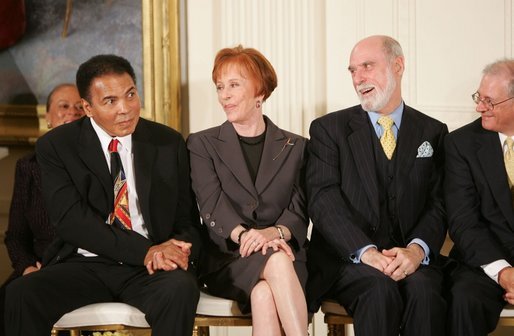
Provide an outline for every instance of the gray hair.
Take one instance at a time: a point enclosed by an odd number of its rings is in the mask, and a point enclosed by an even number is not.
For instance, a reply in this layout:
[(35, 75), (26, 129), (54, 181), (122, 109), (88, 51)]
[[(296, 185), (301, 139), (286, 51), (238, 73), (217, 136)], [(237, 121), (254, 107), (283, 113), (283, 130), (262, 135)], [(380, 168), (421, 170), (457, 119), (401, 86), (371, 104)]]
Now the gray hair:
[(386, 54), (391, 61), (398, 57), (402, 57), (404, 56), (402, 48), (398, 41), (391, 37), (387, 36), (382, 36), (383, 46), (385, 54)]
[(494, 62), (490, 64), (486, 65), (486, 66), (483, 70), (483, 75), (505, 75), (506, 77), (510, 77), (509, 83), (507, 88), (509, 97), (514, 96), (514, 59), (509, 59), (505, 58)]

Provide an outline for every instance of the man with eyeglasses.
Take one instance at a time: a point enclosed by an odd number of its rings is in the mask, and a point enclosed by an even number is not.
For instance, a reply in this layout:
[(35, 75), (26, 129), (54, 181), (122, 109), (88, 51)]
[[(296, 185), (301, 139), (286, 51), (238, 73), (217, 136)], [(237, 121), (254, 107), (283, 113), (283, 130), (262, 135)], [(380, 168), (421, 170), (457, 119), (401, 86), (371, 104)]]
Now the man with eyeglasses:
[(448, 326), (450, 335), (485, 335), (494, 330), (498, 321), (500, 313), (506, 303), (514, 304), (514, 231), (513, 188), (514, 182), (514, 154), (513, 150), (514, 124), (514, 59), (508, 59), (495, 62), (485, 67), (479, 88), (472, 98), (481, 117), (473, 122), (451, 133), (445, 139), (446, 161), (445, 196), (449, 222), (449, 234), (455, 244), (450, 254), (452, 261), (448, 266), (449, 282), (448, 291), (449, 315)]

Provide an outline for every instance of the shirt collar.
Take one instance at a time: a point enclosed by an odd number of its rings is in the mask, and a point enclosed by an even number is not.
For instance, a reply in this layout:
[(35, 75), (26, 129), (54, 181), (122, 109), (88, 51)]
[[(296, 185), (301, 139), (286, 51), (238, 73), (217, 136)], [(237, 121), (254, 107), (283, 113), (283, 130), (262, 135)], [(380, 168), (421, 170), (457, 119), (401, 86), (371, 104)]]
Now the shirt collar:
[(505, 152), (507, 148), (505, 144), (505, 140), (510, 136), (508, 136), (505, 134), (498, 132), (499, 137), (500, 141), (501, 144), (504, 151)]
[[(401, 123), (404, 107), (404, 102), (402, 101), (398, 107), (391, 113), (389, 115), (393, 120), (395, 125), (399, 130)], [(380, 113), (371, 111), (372, 112), (367, 112), (372, 124), (372, 125), (376, 125), (378, 120), (382, 115)]]
[(131, 138), (132, 134), (127, 135), (122, 137), (113, 137), (108, 134), (95, 122), (93, 118), (89, 117), (94, 130), (96, 133), (101, 143), (102, 149), (103, 151), (108, 153), (108, 147), (112, 139), (118, 139), (121, 144), (121, 150), (126, 152), (131, 153), (132, 149), (131, 148), (131, 143), (132, 145)]

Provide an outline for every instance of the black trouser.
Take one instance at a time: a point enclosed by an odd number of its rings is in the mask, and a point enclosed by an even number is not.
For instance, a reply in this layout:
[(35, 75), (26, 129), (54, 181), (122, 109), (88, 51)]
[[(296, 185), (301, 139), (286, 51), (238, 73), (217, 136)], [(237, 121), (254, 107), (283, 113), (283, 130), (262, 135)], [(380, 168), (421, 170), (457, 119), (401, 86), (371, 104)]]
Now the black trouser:
[(412, 335), (419, 336), (432, 335), (443, 336), (445, 328), (446, 303), (442, 296), (442, 286), (443, 278), (442, 271), (438, 268), (430, 266), (422, 266), (415, 272), (404, 279), (397, 282), (370, 266), (362, 264), (349, 264), (341, 267), (338, 279), (330, 291), (329, 296), (334, 298), (347, 309), (353, 318), (356, 335), (363, 336), (385, 336)]
[(5, 319), (7, 336), (24, 336), (49, 335), (54, 324), (63, 314), (85, 305), (93, 303), (115, 301), (123, 302), (138, 308), (146, 314), (146, 319), (152, 328), (152, 336), (176, 335), (180, 336), (192, 334), (196, 309), (199, 298), (199, 291), (194, 273), (181, 270), (167, 272), (161, 271), (149, 276), (144, 266), (130, 266), (107, 261), (102, 258), (76, 257), (65, 262), (47, 267), (13, 281), (7, 288)]
[(460, 264), (448, 272), (448, 282), (445, 286), (447, 290), (448, 312), (448, 335), (485, 336), (496, 328), (499, 318), (501, 312), (506, 303), (503, 298), (504, 290), (494, 281), (485, 274), (481, 268), (473, 268)]

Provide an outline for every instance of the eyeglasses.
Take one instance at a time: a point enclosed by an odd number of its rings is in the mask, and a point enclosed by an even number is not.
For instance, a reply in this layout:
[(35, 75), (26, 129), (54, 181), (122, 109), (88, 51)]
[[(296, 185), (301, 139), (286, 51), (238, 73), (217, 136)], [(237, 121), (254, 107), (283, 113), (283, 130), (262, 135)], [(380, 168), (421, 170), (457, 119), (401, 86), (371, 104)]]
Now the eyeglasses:
[(477, 105), (481, 102), (483, 103), (485, 107), (489, 110), (493, 110), (495, 106), (503, 103), (508, 101), (512, 99), (514, 99), (514, 96), (506, 99), (502, 101), (495, 103), (492, 102), (490, 98), (481, 98), (479, 93), (477, 92), (476, 92), (471, 96), (473, 100)]

